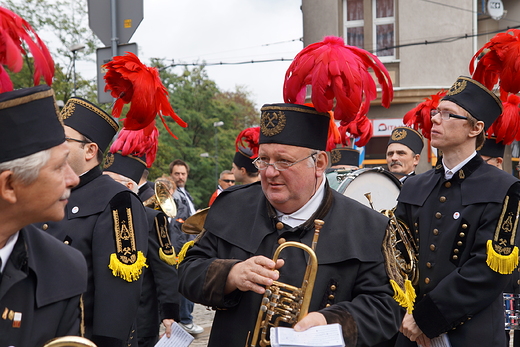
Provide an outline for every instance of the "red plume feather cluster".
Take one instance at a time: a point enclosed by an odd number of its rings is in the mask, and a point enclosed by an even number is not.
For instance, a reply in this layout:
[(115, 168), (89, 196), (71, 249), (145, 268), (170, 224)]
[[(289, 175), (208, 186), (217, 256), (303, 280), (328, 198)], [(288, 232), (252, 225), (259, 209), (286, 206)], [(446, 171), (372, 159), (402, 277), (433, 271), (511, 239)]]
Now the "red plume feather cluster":
[(0, 92), (5, 92), (13, 90), (13, 84), (3, 66), (7, 66), (10, 71), (17, 73), (23, 68), (23, 55), (28, 55), (22, 46), (22, 41), (27, 45), (34, 61), (34, 74), (33, 79), (34, 85), (39, 85), (41, 76), (49, 86), (52, 85), (52, 79), (54, 75), (54, 62), (46, 46), (28, 22), (13, 12), (0, 6)]
[(321, 42), (312, 44), (303, 49), (294, 59), (286, 73), (283, 90), (285, 103), (304, 104), (307, 84), (312, 86), (312, 102), (317, 111), (322, 112), (332, 111), (335, 102), (334, 116), (336, 120), (340, 120), (342, 125), (346, 125), (358, 117), (364, 117), (368, 113), (370, 102), (377, 97), (376, 85), (368, 69), (372, 68), (382, 88), (382, 105), (388, 108), (393, 97), (393, 87), (388, 71), (376, 56), (362, 49), (346, 45), (341, 37), (328, 36)]
[(438, 106), (441, 99), (445, 96), (447, 92), (443, 90), (441, 90), (429, 98), (425, 98), (423, 102), (419, 103), (416, 107), (407, 112), (403, 118), (403, 123), (407, 126), (411, 127), (416, 130), (420, 129), (424, 137), (431, 140), (431, 129), (432, 125), (431, 120), (431, 111), (436, 110)]
[[(499, 83), (500, 97), (503, 103), (503, 112), (488, 129), (488, 136), (496, 136), (497, 143), (501, 141), (506, 145), (515, 140), (520, 140), (520, 111), (519, 107), (520, 99), (515, 94), (520, 93), (520, 30), (516, 29), (510, 29), (503, 33), (498, 33), (478, 51), (475, 54), (471, 59), (469, 69), (473, 79), (477, 80), (491, 90)], [(475, 68), (475, 62), (478, 58), (478, 61)]]
[(146, 163), (148, 168), (151, 167), (155, 160), (158, 146), (158, 139), (159, 135), (158, 130), (155, 124), (155, 119), (149, 125), (142, 129), (138, 130), (131, 130), (124, 128), (121, 129), (116, 140), (113, 143), (110, 148), (110, 153), (114, 153), (121, 151), (123, 156), (134, 155), (132, 156), (141, 157), (146, 154)]
[(130, 52), (126, 52), (125, 56), (117, 56), (111, 61), (103, 66), (108, 70), (104, 77), (106, 84), (105, 91), (110, 90), (113, 97), (117, 99), (113, 108), (112, 115), (118, 118), (121, 114), (124, 104), (132, 103), (124, 121), (124, 127), (129, 130), (138, 130), (147, 127), (155, 118), (158, 113), (167, 131), (175, 138), (178, 139), (171, 131), (164, 120), (163, 116), (170, 116), (182, 127), (187, 127), (187, 125), (175, 112), (171, 106), (168, 99), (168, 92), (159, 77), (158, 69), (154, 68), (148, 67), (142, 63), (136, 55)]
[(260, 131), (260, 127), (253, 127), (242, 130), (239, 134), (236, 139), (235, 143), (235, 147), (237, 152), (239, 151), (239, 147), (248, 148), (252, 150), (253, 154), (252, 159), (258, 157), (259, 143)]
[(357, 139), (355, 143), (356, 146), (361, 147), (365, 146), (371, 138), (373, 133), (373, 125), (371, 121), (366, 117), (356, 117), (355, 120), (344, 127), (340, 127), (340, 132), (347, 132), (353, 137)]

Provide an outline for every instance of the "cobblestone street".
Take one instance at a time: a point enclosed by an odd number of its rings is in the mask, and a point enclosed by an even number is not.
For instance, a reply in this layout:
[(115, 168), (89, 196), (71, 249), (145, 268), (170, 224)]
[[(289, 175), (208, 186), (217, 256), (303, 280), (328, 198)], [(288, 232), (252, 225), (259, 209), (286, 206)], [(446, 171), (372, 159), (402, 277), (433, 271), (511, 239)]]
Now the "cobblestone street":
[(195, 304), (193, 312), (193, 318), (194, 323), (203, 327), (204, 328), (204, 332), (200, 334), (195, 336), (195, 338), (189, 347), (202, 347), (207, 345), (215, 311), (207, 309), (206, 307), (199, 304)]

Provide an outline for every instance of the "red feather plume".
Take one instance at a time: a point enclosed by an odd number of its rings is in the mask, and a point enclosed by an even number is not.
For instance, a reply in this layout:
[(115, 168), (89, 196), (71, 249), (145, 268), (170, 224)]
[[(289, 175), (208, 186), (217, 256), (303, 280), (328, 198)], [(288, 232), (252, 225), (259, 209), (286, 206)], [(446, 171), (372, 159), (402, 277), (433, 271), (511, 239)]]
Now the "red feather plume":
[[(510, 29), (503, 33), (499, 33), (496, 35), (479, 50), (475, 54), (470, 61), (469, 70), (473, 78), (492, 90), (497, 83), (499, 83), (501, 92), (517, 94), (520, 90), (520, 30), (516, 29)], [(474, 61), (478, 60), (476, 67)]]
[(252, 153), (251, 159), (258, 157), (259, 145), (260, 131), (260, 127), (253, 127), (242, 130), (237, 137), (235, 143), (235, 148), (237, 153), (240, 147), (247, 148), (251, 149)]
[(5, 92), (13, 90), (13, 85), (3, 65), (13, 72), (17, 73), (23, 68), (23, 56), (28, 54), (22, 46), (22, 42), (27, 45), (34, 61), (34, 70), (33, 81), (34, 85), (39, 85), (42, 76), (48, 86), (52, 85), (52, 79), (54, 75), (54, 62), (47, 47), (29, 23), (25, 20), (13, 12), (0, 6), (0, 92)]
[(371, 138), (373, 134), (373, 125), (370, 119), (366, 117), (358, 116), (355, 120), (344, 127), (344, 131), (348, 132), (351, 136), (357, 139), (355, 143), (356, 146), (361, 147), (365, 146)]
[(303, 104), (307, 85), (312, 85), (312, 102), (317, 111), (322, 112), (332, 111), (335, 102), (334, 116), (336, 120), (340, 120), (342, 125), (346, 125), (352, 121), (358, 116), (363, 117), (368, 113), (370, 102), (378, 96), (375, 82), (368, 69), (371, 68), (375, 74), (382, 89), (382, 105), (388, 108), (393, 97), (393, 89), (391, 79), (387, 70), (376, 56), (362, 49), (346, 45), (341, 37), (328, 36), (323, 41), (306, 46), (294, 59), (286, 73), (283, 90), (285, 103)]
[(155, 124), (155, 119), (149, 125), (142, 129), (138, 130), (131, 130), (124, 128), (121, 129), (116, 140), (113, 143), (110, 148), (110, 152), (113, 153), (120, 151), (123, 156), (134, 155), (132, 156), (141, 157), (146, 154), (146, 163), (148, 168), (151, 167), (155, 160), (158, 146), (158, 139), (159, 135), (158, 130)]
[(411, 127), (416, 130), (420, 129), (424, 137), (431, 140), (431, 129), (432, 125), (431, 120), (431, 111), (436, 110), (438, 106), (441, 99), (445, 96), (447, 92), (443, 90), (441, 90), (429, 98), (425, 98), (423, 102), (419, 103), (416, 107), (407, 112), (403, 118), (403, 123), (407, 126)]
[(158, 113), (167, 131), (175, 138), (177, 138), (168, 127), (163, 117), (168, 116), (172, 117), (181, 127), (187, 127), (187, 123), (182, 120), (175, 112), (171, 106), (168, 99), (168, 92), (160, 79), (158, 70), (155, 68), (148, 67), (142, 63), (136, 55), (130, 52), (126, 52), (124, 56), (115, 56), (112, 61), (104, 65), (107, 71), (104, 77), (106, 83), (105, 91), (110, 90), (113, 97), (116, 99), (112, 112), (113, 117), (120, 117), (124, 104), (132, 103), (124, 121), (124, 127), (129, 130), (138, 130), (147, 127), (155, 118)]
[(489, 137), (494, 134), (497, 142), (502, 142), (506, 145), (510, 144), (515, 140), (520, 141), (520, 108), (519, 110), (520, 98), (514, 94), (508, 94), (507, 99), (504, 95), (502, 98), (503, 104), (503, 112), (493, 123), (488, 130)]

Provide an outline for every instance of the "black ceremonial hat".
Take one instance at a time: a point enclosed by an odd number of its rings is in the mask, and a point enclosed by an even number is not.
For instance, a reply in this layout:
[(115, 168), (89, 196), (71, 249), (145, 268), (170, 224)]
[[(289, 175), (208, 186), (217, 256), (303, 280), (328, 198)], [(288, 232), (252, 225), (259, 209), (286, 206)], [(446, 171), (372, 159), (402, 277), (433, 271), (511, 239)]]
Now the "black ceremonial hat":
[(389, 140), (388, 145), (392, 143), (399, 143), (404, 145), (411, 149), (415, 154), (420, 154), (422, 150), (424, 144), (422, 135), (414, 129), (407, 127), (398, 127), (393, 130)]
[(458, 105), (464, 109), (475, 118), (480, 121), (484, 121), (485, 127), (486, 131), (502, 112), (502, 103), (497, 96), (480, 83), (468, 77), (460, 76), (441, 101), (444, 100), (450, 101)]
[(123, 156), (120, 151), (119, 152), (113, 153), (110, 152), (106, 155), (103, 167), (103, 170), (113, 172), (124, 176), (131, 179), (138, 184), (146, 167), (146, 161), (145, 157), (138, 157), (130, 155), (126, 156)]
[(253, 163), (254, 159), (250, 158), (254, 155), (253, 154), (252, 150), (246, 147), (244, 147), (240, 146), (236, 152), (234, 157), (233, 162), (238, 168), (242, 168), (243, 166), (245, 168), (247, 172), (258, 172), (258, 170), (254, 165)]
[(272, 143), (303, 147), (325, 151), (327, 143), (330, 118), (329, 114), (319, 112), (312, 107), (296, 104), (266, 104), (261, 109), (260, 134), (259, 144)]
[(82, 98), (74, 97), (69, 99), (62, 110), (60, 115), (63, 121), (64, 125), (69, 126), (97, 144), (101, 152), (105, 151), (118, 130), (118, 124), (111, 116), (97, 106)]
[(360, 155), (358, 151), (354, 149), (350, 148), (337, 148), (330, 151), (331, 163), (332, 166), (337, 165), (342, 165), (359, 166), (359, 159)]
[(51, 148), (64, 143), (65, 139), (63, 127), (58, 118), (58, 110), (54, 96), (54, 92), (48, 85), (41, 85), (33, 87), (21, 89), (0, 94), (0, 163), (20, 158)]
[(479, 151), (480, 155), (483, 155), (489, 157), (495, 158), (499, 157), (504, 158), (505, 146), (502, 142), (496, 142), (496, 137), (491, 137), (493, 138), (486, 138), (483, 146)]

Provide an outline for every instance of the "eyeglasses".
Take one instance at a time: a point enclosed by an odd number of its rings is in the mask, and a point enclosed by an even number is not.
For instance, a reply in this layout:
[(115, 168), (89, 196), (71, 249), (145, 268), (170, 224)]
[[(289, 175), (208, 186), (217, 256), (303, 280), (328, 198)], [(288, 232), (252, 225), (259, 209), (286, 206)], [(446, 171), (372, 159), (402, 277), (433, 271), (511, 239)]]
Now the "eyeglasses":
[(226, 179), (222, 179), (223, 182), (230, 183), (235, 183), (235, 180)]
[(451, 118), (466, 120), (468, 120), (468, 117), (460, 115), (450, 113), (449, 111), (441, 110), (443, 111), (437, 110), (433, 110), (430, 112), (430, 116), (432, 119), (435, 115), (440, 114), (442, 119), (444, 120), (448, 120)]
[(68, 141), (73, 141), (85, 144), (87, 144), (90, 142), (86, 141), (77, 139), (66, 137), (65, 136), (65, 140)]
[(273, 166), (273, 168), (279, 171), (283, 171), (288, 169), (292, 166), (317, 154), (317, 152), (315, 152), (301, 159), (294, 162), (282, 161), (277, 161), (273, 163), (269, 163), (265, 161), (260, 159), (260, 157), (259, 157), (253, 161), (253, 163), (258, 170), (266, 170), (269, 166)]

